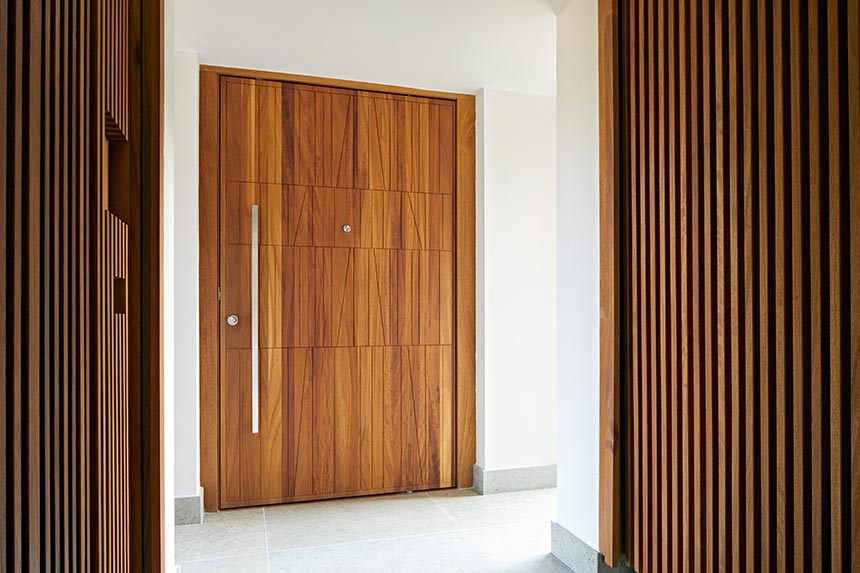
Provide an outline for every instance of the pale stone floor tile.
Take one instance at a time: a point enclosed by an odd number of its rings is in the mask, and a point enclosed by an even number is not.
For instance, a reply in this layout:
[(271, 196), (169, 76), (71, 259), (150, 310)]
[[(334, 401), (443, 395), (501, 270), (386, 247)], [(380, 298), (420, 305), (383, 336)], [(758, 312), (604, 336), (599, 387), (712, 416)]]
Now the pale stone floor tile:
[(182, 563), (180, 573), (268, 573), (268, 556), (264, 554), (259, 556), (230, 557), (211, 560), (197, 561)]
[(550, 554), (550, 521), (555, 518), (555, 489), (481, 496), (472, 490), (449, 490), (427, 493), (401, 494), (285, 505), (256, 509), (207, 514), (203, 524), (177, 527), (176, 560), (185, 559), (181, 573), (218, 571), (375, 572), (469, 572), (552, 573), (570, 571)]
[(282, 550), (418, 534), (454, 529), (457, 525), (437, 504), (424, 493), (413, 493), (285, 505), (266, 508), (266, 522), (270, 552)]
[(175, 563), (193, 561), (210, 560), (220, 558), (265, 555), (267, 551), (265, 539), (265, 528), (262, 509), (241, 509), (206, 514), (202, 524), (175, 526)]

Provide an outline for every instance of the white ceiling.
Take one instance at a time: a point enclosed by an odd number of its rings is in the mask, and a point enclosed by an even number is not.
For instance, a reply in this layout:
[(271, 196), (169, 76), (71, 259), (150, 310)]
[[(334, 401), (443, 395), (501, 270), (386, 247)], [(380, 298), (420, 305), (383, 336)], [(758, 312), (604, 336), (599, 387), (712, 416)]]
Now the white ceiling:
[(324, 76), (460, 92), (475, 92), (483, 87), (555, 96), (555, 11), (563, 7), (565, 0), (175, 0), (175, 49), (198, 52), (203, 63)]

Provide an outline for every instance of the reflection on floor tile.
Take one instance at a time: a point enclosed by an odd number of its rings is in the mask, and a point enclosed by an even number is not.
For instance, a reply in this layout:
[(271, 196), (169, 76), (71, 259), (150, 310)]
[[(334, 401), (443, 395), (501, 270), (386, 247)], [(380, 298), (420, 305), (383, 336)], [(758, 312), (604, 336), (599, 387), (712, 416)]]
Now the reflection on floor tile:
[(477, 494), (474, 490), (453, 490), (433, 493), (429, 496), (462, 528), (481, 527), (501, 524), (543, 520), (550, 521), (555, 519), (556, 498), (554, 489), (546, 489), (486, 495)]
[(316, 502), (207, 514), (203, 524), (176, 527), (176, 561), (182, 564), (182, 573), (212, 571), (429, 572), (440, 571), (491, 572), (561, 572), (570, 570), (550, 555), (550, 523), (555, 513), (555, 489), (481, 496), (472, 490), (450, 490), (428, 493), (403, 494)]

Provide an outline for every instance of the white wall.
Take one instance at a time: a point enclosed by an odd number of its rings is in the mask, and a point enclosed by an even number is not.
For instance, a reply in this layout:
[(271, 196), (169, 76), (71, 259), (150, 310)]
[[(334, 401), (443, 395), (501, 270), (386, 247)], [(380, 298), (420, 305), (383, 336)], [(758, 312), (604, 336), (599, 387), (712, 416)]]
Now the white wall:
[(174, 52), (174, 147), (175, 151), (174, 182), (174, 218), (175, 340), (175, 445), (177, 455), (175, 465), (175, 493), (176, 497), (197, 495), (199, 488), (199, 293), (198, 284), (199, 262), (198, 207), (198, 132), (199, 70), (196, 53)]
[[(555, 48), (556, 16), (547, 0), (436, 0), (432, 2), (399, 2), (392, 0), (328, 0), (320, 3), (295, 0), (177, 0), (176, 49), (199, 53), (199, 63), (245, 67), (467, 93), (486, 88), (487, 116), (481, 119), (486, 166), (478, 173), (479, 196), (486, 199), (478, 213), (477, 230), (487, 229), (490, 242), (478, 236), (479, 249), (485, 249), (489, 303), (480, 298), (477, 306), (491, 332), (484, 338), (489, 346), (478, 353), (486, 379), (478, 419), (488, 443), (478, 442), (481, 459), (493, 469), (554, 463), (554, 341), (551, 333), (555, 330), (553, 248)], [(176, 64), (176, 120), (177, 163), (176, 168), (176, 233), (185, 233), (176, 253), (177, 272), (191, 266), (196, 276), (197, 233), (189, 211), (192, 201), (196, 206), (197, 132), (197, 95), (188, 82), (186, 67), (194, 57), (179, 55)], [(196, 384), (188, 379), (190, 369), (197, 369), (198, 353), (177, 349), (177, 437), (177, 489), (199, 483), (199, 442), (179, 429), (189, 419), (198, 431)], [(197, 317), (177, 311), (177, 332), (197, 343)], [(177, 305), (185, 295), (197, 297), (197, 283), (180, 282), (177, 274)], [(486, 174), (488, 187), (485, 194), (479, 184)], [(193, 469), (185, 461), (195, 460)]]
[(478, 405), (478, 465), (487, 470), (546, 465), (556, 462), (556, 276), (555, 163), (556, 101), (554, 97), (485, 89), (478, 95), (478, 239), (477, 244), (478, 336), (477, 379)]
[(599, 211), (597, 19), (597, 0), (572, 0), (558, 16), (557, 44), (558, 166), (557, 193), (558, 279), (558, 462), (558, 523), (595, 549), (598, 545), (598, 482), (599, 346)]
[(548, 95), (555, 94), (555, 16), (552, 5), (559, 0), (242, 0), (177, 0), (177, 27), (176, 50), (198, 51), (201, 63), (270, 70), (471, 93), (485, 87)]
[(174, 318), (174, 250), (175, 244), (173, 222), (175, 207), (174, 203), (175, 129), (173, 66), (174, 35), (173, 30), (174, 0), (165, 0), (164, 6), (165, 12), (164, 45), (165, 60), (164, 71), (164, 104), (163, 231), (162, 273), (163, 277), (163, 369), (163, 431), (164, 447), (162, 453), (163, 473), (165, 545), (165, 563), (167, 570), (172, 570), (174, 559), (174, 462), (175, 458), (174, 443), (174, 343), (175, 339)]

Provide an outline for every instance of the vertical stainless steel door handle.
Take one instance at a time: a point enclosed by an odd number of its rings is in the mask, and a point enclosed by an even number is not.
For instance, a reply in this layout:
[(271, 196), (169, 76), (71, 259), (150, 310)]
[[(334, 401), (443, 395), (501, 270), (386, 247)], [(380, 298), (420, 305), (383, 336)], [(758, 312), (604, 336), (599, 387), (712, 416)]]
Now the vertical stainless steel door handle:
[(260, 351), (259, 344), (259, 205), (254, 204), (252, 208), (251, 247), (251, 343), (252, 361), (251, 365), (252, 373), (252, 433), (259, 433), (259, 355)]

